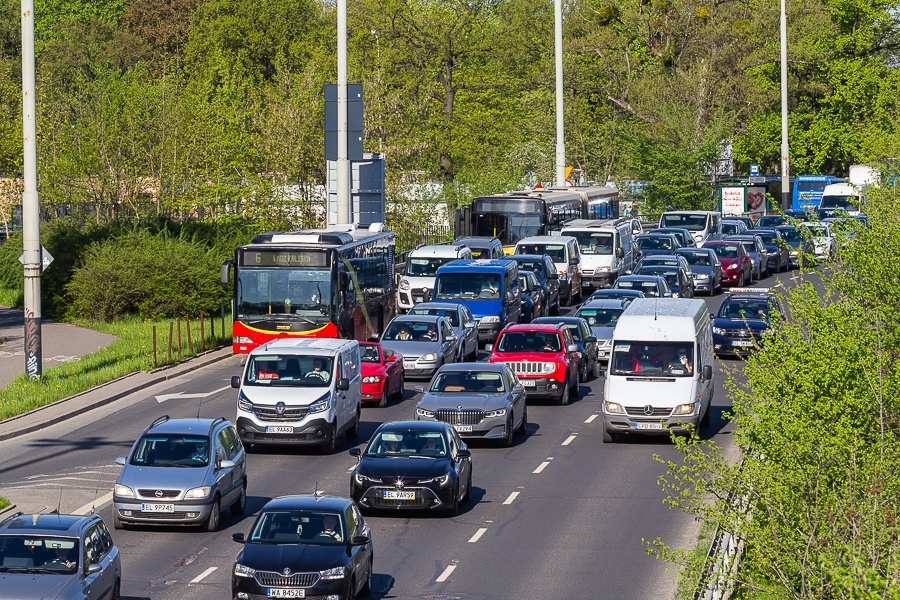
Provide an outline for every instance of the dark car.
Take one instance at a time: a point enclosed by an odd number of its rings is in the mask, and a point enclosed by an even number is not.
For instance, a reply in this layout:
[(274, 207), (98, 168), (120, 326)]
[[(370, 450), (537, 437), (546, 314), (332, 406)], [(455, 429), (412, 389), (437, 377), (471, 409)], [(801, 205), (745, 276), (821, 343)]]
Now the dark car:
[(722, 280), (723, 284), (742, 286), (752, 283), (752, 264), (749, 256), (740, 242), (723, 240), (705, 242), (704, 247), (714, 251), (722, 267)]
[(789, 247), (784, 241), (780, 232), (776, 229), (763, 229), (757, 228), (752, 232), (762, 240), (766, 250), (768, 261), (768, 270), (771, 272), (778, 272), (787, 271), (790, 267), (790, 252)]
[(463, 244), (470, 248), (472, 255), (472, 259), (498, 259), (503, 258), (503, 246), (501, 240), (495, 237), (481, 236), (471, 236), (467, 237), (459, 237), (454, 240), (453, 244)]
[(576, 316), (586, 320), (593, 335), (597, 338), (598, 354), (598, 363), (607, 363), (611, 354), (613, 332), (619, 318), (632, 300), (628, 298), (606, 298), (596, 299), (592, 298), (583, 304), (577, 312)]
[(625, 275), (619, 277), (613, 285), (613, 289), (627, 289), (638, 290), (644, 293), (646, 297), (669, 298), (672, 293), (665, 278), (660, 276), (640, 275)]
[(530, 322), (534, 319), (539, 317), (546, 316), (549, 312), (546, 299), (546, 293), (544, 288), (537, 280), (533, 272), (521, 270), (519, 270), (519, 274), (521, 299), (521, 314), (520, 321), (525, 323)]
[(728, 236), (724, 239), (728, 241), (735, 241), (741, 244), (749, 257), (751, 262), (751, 280), (759, 280), (769, 275), (769, 263), (767, 250), (761, 238), (755, 235), (756, 228), (751, 235), (750, 231), (746, 235), (732, 236)]
[(656, 254), (674, 254), (676, 249), (682, 247), (677, 238), (672, 234), (649, 233), (637, 236), (635, 240), (638, 250), (642, 256), (648, 256)]
[(810, 262), (815, 260), (815, 244), (809, 236), (804, 236), (796, 226), (792, 225), (783, 225), (776, 228), (781, 234), (783, 240), (789, 247), (789, 256), (791, 268), (805, 267)]
[(693, 280), (695, 293), (701, 291), (706, 291), (710, 297), (722, 290), (722, 266), (716, 254), (711, 248), (703, 248), (686, 248), (677, 250), (675, 255), (684, 257), (689, 266), (689, 270)]
[(526, 270), (533, 272), (539, 283), (544, 287), (547, 300), (548, 311), (550, 315), (558, 315), (560, 311), (559, 278), (558, 272), (553, 259), (546, 255), (512, 255), (505, 258), (513, 260), (517, 263), (519, 269)]
[(598, 345), (597, 340), (586, 320), (577, 316), (569, 317), (546, 317), (534, 320), (534, 324), (551, 324), (562, 323), (568, 328), (580, 354), (579, 361), (580, 377), (581, 381), (586, 381), (591, 377), (599, 377), (600, 367), (598, 356)]
[(760, 217), (757, 221), (755, 225), (756, 228), (767, 228), (785, 224), (788, 220), (782, 215), (765, 215)]
[(0, 519), (0, 598), (15, 600), (36, 600), (51, 599), (66, 600), (104, 598), (119, 600), (122, 574), (120, 554), (104, 522), (98, 515), (28, 514), (18, 512)]
[(472, 460), (470, 451), (449, 423), (430, 421), (396, 421), (382, 424), (375, 432), (365, 449), (352, 448), (350, 454), (360, 459), (350, 476), (351, 497), (362, 507), (372, 509), (443, 511), (452, 516), (459, 513), (460, 504), (470, 500), (472, 479)]
[(693, 287), (693, 281), (691, 277), (684, 268), (678, 265), (662, 265), (646, 264), (635, 271), (634, 275), (651, 275), (660, 276), (665, 278), (670, 288), (673, 297), (690, 298), (694, 298)]
[(614, 288), (609, 288), (607, 289), (597, 290), (590, 296), (589, 301), (603, 299), (629, 299), (642, 298), (647, 296), (641, 291), (636, 289)]
[(723, 236), (732, 235), (738, 235), (744, 233), (748, 228), (746, 224), (743, 220), (729, 218), (727, 219), (723, 219), (721, 223), (721, 232)]
[(696, 243), (690, 231), (683, 228), (668, 227), (664, 228), (658, 228), (652, 229), (647, 233), (652, 234), (670, 234), (674, 235), (682, 247), (695, 247)]
[(728, 292), (726, 297), (713, 319), (713, 342), (715, 355), (746, 355), (758, 347), (765, 331), (769, 329), (773, 320), (779, 312), (779, 307), (773, 293), (768, 288), (734, 288)]
[(755, 225), (751, 217), (743, 215), (729, 215), (723, 218), (723, 223), (725, 219), (735, 221), (740, 221), (745, 224), (747, 230), (753, 229)]
[(232, 569), (232, 598), (354, 598), (358, 595), (366, 596), (371, 593), (373, 568), (373, 544), (370, 529), (355, 503), (348, 499), (315, 495), (281, 496), (269, 501), (262, 507), (247, 537), (242, 533), (232, 533), (232, 539), (243, 545)]

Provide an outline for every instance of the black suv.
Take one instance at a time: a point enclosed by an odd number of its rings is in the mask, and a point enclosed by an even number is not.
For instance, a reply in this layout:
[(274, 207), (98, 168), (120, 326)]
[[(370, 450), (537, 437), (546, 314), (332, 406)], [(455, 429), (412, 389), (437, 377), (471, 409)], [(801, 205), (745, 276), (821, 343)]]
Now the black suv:
[(552, 258), (546, 255), (512, 255), (505, 258), (516, 261), (520, 270), (526, 270), (534, 272), (535, 276), (545, 291), (547, 305), (549, 309), (549, 314), (555, 316), (560, 314), (559, 275)]

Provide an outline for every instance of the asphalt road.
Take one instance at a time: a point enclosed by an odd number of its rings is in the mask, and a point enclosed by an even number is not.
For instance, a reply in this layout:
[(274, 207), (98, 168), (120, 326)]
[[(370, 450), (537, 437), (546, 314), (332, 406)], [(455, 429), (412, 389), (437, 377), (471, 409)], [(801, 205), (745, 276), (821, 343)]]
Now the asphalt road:
[[(581, 399), (566, 407), (529, 402), (529, 431), (510, 448), (473, 442), (474, 486), (473, 499), (456, 518), (400, 513), (367, 517), (373, 529), (375, 560), (374, 598), (487, 599), (571, 598), (662, 599), (674, 597), (675, 577), (668, 564), (647, 555), (642, 540), (660, 537), (675, 547), (693, 547), (697, 526), (690, 516), (665, 508), (657, 479), (665, 470), (652, 457), (679, 458), (667, 438), (634, 438), (615, 444), (601, 444), (599, 393), (602, 379), (582, 385)], [(114, 458), (125, 454), (140, 430), (161, 414), (234, 418), (235, 392), (229, 386), (230, 376), (239, 372), (237, 359), (229, 359), (173, 379), (39, 432), (0, 442), (0, 491), (26, 512), (59, 509), (63, 512), (88, 512), (93, 505), (111, 526), (111, 488), (119, 470)], [(346, 496), (355, 459), (346, 452), (352, 446), (342, 439), (337, 454), (321, 457), (313, 450), (264, 450), (248, 454), (248, 512), (243, 518), (224, 515), (222, 530), (211, 534), (179, 528), (140, 528), (112, 532), (123, 556), (123, 599), (208, 600), (230, 597), (230, 570), (239, 547), (230, 540), (232, 532), (248, 532), (254, 514), (268, 499), (284, 494), (321, 492)], [(723, 387), (726, 377), (740, 377), (741, 361), (718, 361), (712, 425), (703, 432), (731, 451), (730, 428), (720, 417), (729, 406)], [(412, 418), (417, 395), (408, 381), (405, 397), (383, 409), (365, 408), (358, 444), (362, 446), (380, 422)], [(721, 303), (722, 295), (708, 300), (713, 310)], [(773, 285), (777, 278), (769, 277), (759, 285)], [(159, 402), (158, 396), (182, 393)], [(792, 273), (776, 277), (786, 281)]]

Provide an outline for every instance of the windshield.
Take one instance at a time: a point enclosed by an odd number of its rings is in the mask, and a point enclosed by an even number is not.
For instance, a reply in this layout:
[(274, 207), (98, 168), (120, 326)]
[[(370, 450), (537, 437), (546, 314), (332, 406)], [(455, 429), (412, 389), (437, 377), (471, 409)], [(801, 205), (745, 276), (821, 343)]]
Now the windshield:
[(819, 208), (836, 208), (848, 211), (859, 211), (859, 198), (856, 196), (824, 196), (821, 201)]
[(737, 240), (748, 254), (757, 253), (759, 250), (756, 245), (755, 240)]
[(674, 246), (671, 239), (667, 237), (656, 236), (652, 237), (646, 236), (642, 236), (637, 238), (637, 245), (642, 250), (652, 249), (657, 250), (672, 250)]
[(591, 327), (614, 327), (622, 313), (625, 309), (617, 308), (584, 308), (578, 311), (577, 316), (586, 320)]
[(437, 328), (435, 323), (416, 321), (409, 321), (401, 319), (395, 319), (389, 325), (381, 338), (386, 341), (415, 341), (434, 342), (438, 340)]
[(54, 537), (33, 534), (21, 535), (0, 535), (0, 572), (19, 572), (38, 571), (42, 573), (74, 574), (78, 567), (80, 542), (78, 538), (62, 537)]
[(649, 280), (633, 280), (620, 277), (613, 285), (613, 289), (631, 289), (643, 292), (646, 297), (659, 297), (660, 295), (658, 283), (657, 281)]
[(711, 258), (708, 252), (679, 252), (680, 255), (685, 257), (689, 265), (694, 266), (712, 266)]
[(648, 265), (640, 268), (635, 274), (660, 276), (665, 278), (670, 287), (680, 287), (678, 284), (678, 273), (676, 268), (666, 266)]
[(730, 299), (723, 303), (719, 311), (717, 316), (721, 318), (747, 320), (760, 320), (768, 322), (770, 314), (770, 305), (768, 301), (764, 300)]
[(810, 234), (814, 237), (827, 237), (829, 234), (829, 230), (825, 225), (809, 224), (803, 224), (802, 226), (808, 230)]
[(460, 321), (458, 311), (450, 309), (424, 308), (415, 307), (408, 313), (414, 315), (420, 315), (443, 316), (449, 321), (451, 326), (456, 328), (460, 326)]
[(439, 431), (383, 430), (372, 439), (367, 448), (366, 455), (370, 456), (389, 457), (413, 456), (418, 457), (443, 457), (447, 455), (446, 444), (443, 436)]
[(490, 393), (505, 392), (504, 388), (502, 374), (498, 372), (474, 371), (470, 370), (462, 371), (447, 370), (439, 373), (432, 382), (430, 391), (442, 393)]
[(539, 214), (492, 214), (476, 215), (475, 231), (472, 235), (497, 237), (505, 244), (513, 244), (523, 238), (540, 235), (542, 227), (542, 220)]
[(789, 229), (781, 229), (780, 231), (783, 239), (788, 242), (798, 242), (802, 240), (802, 237), (799, 231), (794, 228)]
[(721, 227), (723, 235), (733, 235), (741, 233), (745, 230), (745, 226), (741, 223), (735, 223), (723, 222)]
[(247, 367), (245, 383), (252, 385), (293, 387), (301, 388), (317, 387), (328, 388), (332, 379), (333, 360), (330, 356), (304, 355), (259, 354), (250, 356)]
[(364, 344), (360, 343), (360, 353), (362, 362), (381, 363), (377, 346), (373, 344)]
[(138, 466), (165, 467), (204, 467), (209, 464), (209, 438), (205, 436), (194, 435), (149, 433), (141, 438), (130, 458), (130, 464)]
[(545, 244), (540, 243), (536, 244), (519, 245), (516, 249), (516, 254), (548, 255), (555, 263), (563, 263), (567, 262), (566, 258), (565, 247), (563, 244)]
[(613, 234), (610, 232), (595, 232), (573, 231), (565, 231), (566, 235), (575, 237), (578, 242), (583, 254), (588, 254), (609, 255), (613, 253)]
[(702, 231), (707, 228), (708, 214), (697, 213), (699, 214), (664, 214), (661, 219), (660, 227), (673, 227), (686, 229), (690, 231)]
[(756, 233), (757, 237), (761, 238), (765, 245), (777, 245), (778, 239), (776, 235), (769, 233)]
[(558, 352), (562, 349), (559, 337), (556, 332), (530, 332), (506, 332), (501, 335), (497, 348), (498, 352)]
[(433, 277), (436, 273), (439, 267), (455, 259), (452, 258), (433, 258), (408, 258), (406, 265), (406, 275), (420, 277)]
[(345, 538), (344, 520), (339, 512), (311, 510), (271, 510), (260, 513), (249, 535), (249, 543), (337, 545), (342, 544)]
[(547, 276), (544, 260), (536, 260), (532, 261), (525, 259), (519, 259), (517, 262), (520, 269), (532, 271), (539, 278), (543, 278)]
[(329, 321), (331, 313), (331, 271), (327, 269), (242, 268), (237, 271), (237, 309), (239, 318), (254, 319), (276, 316), (288, 319), (292, 318), (319, 324), (323, 324)]
[(617, 341), (613, 348), (611, 364), (613, 368), (613, 374), (619, 375), (656, 376), (663, 374), (670, 376), (691, 377), (694, 371), (693, 342), (647, 342)]
[(717, 245), (711, 246), (711, 247), (719, 258), (737, 259), (739, 256), (739, 246), (735, 245), (727, 244), (729, 245)]
[(475, 299), (496, 300), (500, 299), (500, 275), (496, 273), (475, 273), (442, 273), (437, 279), (435, 289), (435, 298), (444, 300), (451, 299)]

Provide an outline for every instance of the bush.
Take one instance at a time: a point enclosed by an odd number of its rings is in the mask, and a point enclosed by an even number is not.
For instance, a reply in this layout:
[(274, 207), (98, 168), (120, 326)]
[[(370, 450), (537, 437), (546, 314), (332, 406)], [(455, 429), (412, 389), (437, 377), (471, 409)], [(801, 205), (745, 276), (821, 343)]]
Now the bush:
[(111, 321), (126, 315), (135, 315), (150, 319), (213, 311), (229, 298), (228, 289), (218, 281), (220, 261), (202, 245), (174, 237), (165, 230), (156, 236), (145, 230), (136, 230), (90, 246), (84, 254), (83, 265), (75, 271), (65, 290), (70, 302), (65, 315), (67, 319), (97, 319)]

